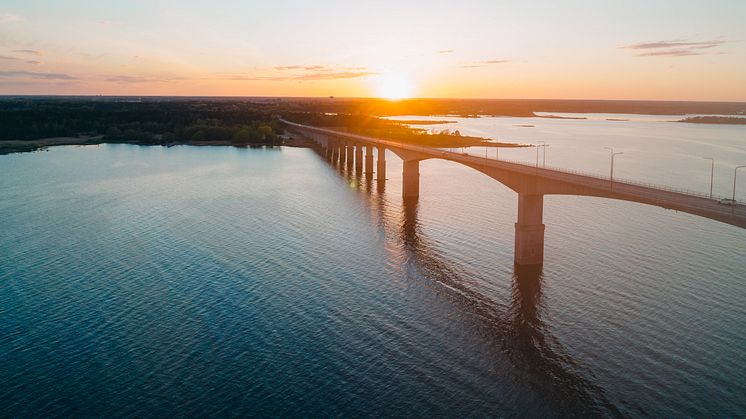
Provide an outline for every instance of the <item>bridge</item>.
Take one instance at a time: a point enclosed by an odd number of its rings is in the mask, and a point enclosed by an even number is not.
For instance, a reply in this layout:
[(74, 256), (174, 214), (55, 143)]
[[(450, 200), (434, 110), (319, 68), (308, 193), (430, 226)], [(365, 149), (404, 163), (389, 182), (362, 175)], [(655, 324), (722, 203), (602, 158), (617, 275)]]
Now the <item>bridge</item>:
[(386, 174), (385, 150), (389, 150), (403, 160), (402, 183), (402, 194), (405, 199), (416, 199), (419, 195), (419, 162), (428, 159), (441, 159), (456, 162), (472, 168), (500, 182), (518, 194), (518, 208), (515, 226), (515, 241), (514, 260), (517, 265), (539, 265), (543, 263), (545, 227), (543, 223), (543, 199), (545, 195), (567, 195), (590, 196), (635, 202), (683, 212), (707, 218), (746, 229), (746, 205), (723, 205), (708, 195), (661, 186), (607, 178), (561, 169), (540, 167), (519, 162), (492, 159), (433, 148), (408, 144), (280, 120), (291, 130), (315, 142), (331, 159), (352, 167), (353, 161), (357, 171), (371, 178), (374, 172), (374, 158), (373, 147), (377, 148), (376, 170), (378, 182), (385, 182)]

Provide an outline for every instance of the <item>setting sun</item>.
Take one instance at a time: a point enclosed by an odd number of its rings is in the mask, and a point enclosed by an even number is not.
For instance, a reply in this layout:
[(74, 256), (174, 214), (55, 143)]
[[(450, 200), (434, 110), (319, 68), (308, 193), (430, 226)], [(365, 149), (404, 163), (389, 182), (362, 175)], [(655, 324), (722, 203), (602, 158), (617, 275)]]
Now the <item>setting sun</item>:
[(383, 74), (376, 79), (375, 82), (376, 95), (379, 97), (394, 100), (398, 100), (412, 97), (414, 90), (413, 83), (407, 78), (400, 75), (392, 74)]

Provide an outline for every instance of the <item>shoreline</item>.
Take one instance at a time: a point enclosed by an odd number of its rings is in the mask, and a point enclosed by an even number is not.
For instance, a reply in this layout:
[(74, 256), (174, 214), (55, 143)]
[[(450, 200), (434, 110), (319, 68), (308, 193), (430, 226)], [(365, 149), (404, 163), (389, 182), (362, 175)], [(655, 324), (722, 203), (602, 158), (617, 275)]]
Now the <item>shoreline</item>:
[[(236, 143), (228, 140), (218, 141), (177, 141), (166, 143), (155, 143), (132, 141), (105, 141), (103, 136), (75, 137), (54, 137), (31, 140), (0, 140), (0, 156), (5, 155), (43, 151), (51, 147), (62, 146), (82, 146), (108, 144), (124, 144), (133, 145), (171, 147), (181, 145), (200, 147), (219, 146), (225, 147), (246, 148), (276, 147), (283, 146), (299, 148), (312, 148), (316, 145), (308, 140), (291, 136), (274, 143)], [(481, 144), (471, 144), (462, 146), (467, 147), (478, 146), (500, 148), (511, 148), (528, 147), (528, 145), (516, 143), (489, 142)], [(463, 145), (454, 145), (453, 147), (460, 147)]]
[(82, 146), (108, 144), (124, 144), (146, 146), (152, 146), (171, 147), (179, 145), (184, 145), (201, 147), (210, 146), (218, 146), (242, 148), (254, 148), (280, 146), (303, 147), (303, 145), (292, 144), (298, 140), (282, 141), (274, 144), (270, 143), (236, 143), (229, 141), (178, 141), (166, 143), (154, 143), (131, 141), (103, 141), (103, 136), (93, 136), (91, 137), (55, 137), (32, 140), (0, 140), (0, 155), (4, 155), (42, 151), (54, 146)]

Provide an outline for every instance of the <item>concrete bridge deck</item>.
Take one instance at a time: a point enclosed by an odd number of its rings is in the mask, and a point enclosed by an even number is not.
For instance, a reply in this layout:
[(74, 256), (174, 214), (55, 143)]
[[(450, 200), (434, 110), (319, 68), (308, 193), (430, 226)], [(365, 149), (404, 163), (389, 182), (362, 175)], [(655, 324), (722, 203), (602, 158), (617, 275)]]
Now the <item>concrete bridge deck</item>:
[[(516, 263), (522, 265), (543, 263), (544, 226), (542, 222), (543, 195), (570, 195), (591, 196), (622, 200), (657, 206), (696, 215), (740, 227), (746, 229), (746, 205), (731, 206), (719, 204), (718, 200), (703, 194), (661, 186), (616, 179), (612, 182), (607, 178), (560, 169), (540, 167), (518, 162), (492, 159), (433, 148), (402, 143), (334, 130), (309, 126), (282, 120), (287, 127), (311, 139), (351, 166), (354, 152), (356, 167), (360, 170), (365, 162), (365, 174), (373, 175), (373, 159), (372, 148), (377, 147), (379, 157), (377, 167), (379, 181), (385, 180), (385, 149), (390, 150), (403, 160), (403, 196), (413, 198), (419, 196), (419, 161), (434, 158), (453, 161), (475, 169), (504, 184), (518, 193), (518, 221), (516, 225)], [(366, 151), (365, 161), (362, 157), (364, 147)]]

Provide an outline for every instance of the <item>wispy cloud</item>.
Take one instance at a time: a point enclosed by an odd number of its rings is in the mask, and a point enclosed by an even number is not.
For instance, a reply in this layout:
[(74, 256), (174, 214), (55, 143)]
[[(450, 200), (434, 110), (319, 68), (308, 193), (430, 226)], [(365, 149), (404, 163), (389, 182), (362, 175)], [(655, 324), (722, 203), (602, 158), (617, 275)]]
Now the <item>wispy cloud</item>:
[(277, 66), (273, 68), (278, 71), (291, 70), (301, 70), (299, 69), (310, 71), (320, 71), (331, 70), (324, 66), (320, 65), (305, 65), (307, 66), (299, 65), (290, 65), (286, 66)]
[(185, 80), (181, 77), (154, 77), (140, 76), (118, 75), (111, 76), (107, 76), (103, 81), (124, 84), (150, 83), (171, 82), (169, 81)]
[(68, 81), (73, 80), (78, 80), (77, 77), (62, 73), (46, 73), (26, 71), (0, 71), (0, 79), (23, 79), (46, 80), (64, 80)]
[(487, 60), (475, 62), (467, 64), (460, 66), (463, 68), (477, 68), (484, 67), (492, 65), (509, 63), (510, 61), (511, 60), (504, 59), (500, 59), (498, 60)]
[(684, 56), (703, 55), (703, 53), (695, 50), (685, 49), (675, 49), (671, 50), (667, 50), (655, 51), (637, 54), (637, 56), (643, 57), (660, 56)]
[(724, 40), (691, 41), (679, 39), (673, 40), (665, 40), (654, 42), (638, 43), (620, 47), (620, 48), (633, 50), (637, 52), (635, 55), (640, 57), (661, 56), (682, 56), (703, 55), (716, 52), (710, 51), (728, 42)]
[(247, 81), (303, 81), (324, 80), (347, 79), (364, 77), (375, 74), (363, 66), (339, 67), (330, 67), (323, 65), (285, 65), (273, 67), (276, 73), (267, 75), (245, 74), (232, 74), (221, 76), (221, 79)]
[(9, 56), (6, 56), (0, 55), (0, 60), (18, 60), (17, 58)]
[(637, 49), (648, 49), (671, 48), (681, 48), (681, 47), (697, 49), (711, 48), (722, 44), (726, 42), (721, 40), (709, 41), (691, 42), (684, 40), (671, 40), (669, 41), (662, 41), (646, 43), (639, 43), (626, 46), (622, 48)]
[(19, 49), (12, 51), (16, 53), (27, 54), (32, 55), (39, 56), (43, 55), (43, 52), (38, 50), (24, 49)]
[(24, 62), (31, 65), (38, 65), (43, 64), (43, 62), (36, 60), (28, 60)]
[(11, 13), (0, 13), (0, 23), (8, 23), (22, 21), (23, 19), (19, 16), (17, 14)]
[(375, 74), (375, 73), (367, 71), (332, 71), (328, 72), (323, 72), (300, 74), (295, 74), (271, 76), (235, 75), (231, 75), (223, 76), (222, 78), (227, 80), (244, 81), (304, 81), (325, 80), (348, 79), (364, 77)]
[(455, 50), (453, 49), (447, 49), (443, 50), (439, 50), (438, 53), (441, 54), (446, 54), (455, 52)]

